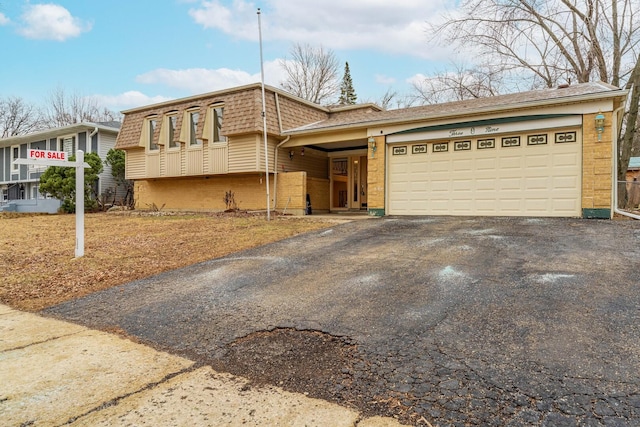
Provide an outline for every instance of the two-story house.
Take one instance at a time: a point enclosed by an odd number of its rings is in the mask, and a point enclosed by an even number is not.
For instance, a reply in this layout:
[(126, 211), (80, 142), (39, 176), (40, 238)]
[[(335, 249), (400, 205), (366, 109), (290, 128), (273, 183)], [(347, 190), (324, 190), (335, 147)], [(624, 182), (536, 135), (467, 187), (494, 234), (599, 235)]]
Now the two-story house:
[[(0, 139), (0, 210), (22, 212), (35, 212), (56, 213), (62, 202), (43, 195), (39, 191), (39, 180), (46, 167), (31, 165), (23, 165), (15, 164), (14, 160), (21, 158), (27, 158), (27, 150), (32, 149), (58, 151), (65, 151), (69, 157), (75, 155), (76, 150), (82, 150), (86, 153), (96, 153), (104, 160), (110, 148), (114, 148), (120, 125), (120, 122), (105, 122), (97, 123), (84, 122), (17, 136)], [(116, 185), (112, 176), (110, 167), (105, 165), (98, 181), (96, 191), (101, 195), (108, 191), (116, 192)]]

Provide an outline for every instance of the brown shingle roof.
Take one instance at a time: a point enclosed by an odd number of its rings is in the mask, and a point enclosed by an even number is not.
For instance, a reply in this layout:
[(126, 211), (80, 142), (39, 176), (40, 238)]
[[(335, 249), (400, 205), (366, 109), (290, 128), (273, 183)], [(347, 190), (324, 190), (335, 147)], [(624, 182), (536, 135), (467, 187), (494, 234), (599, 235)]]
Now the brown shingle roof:
[[(260, 83), (170, 101), (139, 108), (123, 111), (125, 116), (116, 144), (116, 148), (124, 149), (138, 147), (145, 117), (156, 115), (160, 118), (165, 114), (176, 111), (180, 113), (178, 118), (176, 132), (180, 133), (182, 113), (187, 109), (198, 107), (201, 113), (197, 137), (202, 137), (204, 114), (208, 106), (218, 103), (224, 103), (224, 118), (221, 133), (228, 136), (250, 133), (262, 132), (263, 122), (261, 114), (262, 108), (262, 96)], [(267, 124), (267, 133), (277, 135), (281, 134), (279, 119), (282, 119), (282, 129), (293, 128), (313, 122), (324, 120), (328, 117), (328, 109), (308, 102), (275, 88), (265, 86), (265, 93)], [(280, 116), (276, 107), (279, 106)]]
[(470, 115), (477, 114), (491, 110), (495, 111), (522, 108), (544, 101), (551, 101), (562, 102), (563, 100), (575, 102), (578, 98), (591, 96), (596, 97), (602, 95), (620, 96), (625, 93), (618, 88), (601, 82), (590, 82), (561, 88), (532, 91), (475, 99), (423, 106), (383, 111), (374, 111), (356, 116), (332, 115), (326, 120), (286, 130), (284, 134), (293, 134), (327, 130), (344, 127), (367, 126), (392, 122), (408, 122), (422, 120), (429, 118), (440, 118), (449, 116)]

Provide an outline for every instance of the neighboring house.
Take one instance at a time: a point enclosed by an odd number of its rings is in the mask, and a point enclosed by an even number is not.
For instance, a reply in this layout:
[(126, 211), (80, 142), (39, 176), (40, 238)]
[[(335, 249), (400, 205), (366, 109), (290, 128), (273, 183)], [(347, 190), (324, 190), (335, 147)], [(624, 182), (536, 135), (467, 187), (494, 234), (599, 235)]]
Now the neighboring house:
[[(62, 127), (50, 129), (29, 134), (0, 139), (0, 189), (2, 196), (0, 203), (0, 211), (35, 212), (56, 213), (62, 202), (39, 193), (39, 180), (46, 167), (31, 165), (17, 165), (12, 162), (18, 158), (27, 158), (27, 149), (33, 149), (59, 151), (65, 151), (69, 157), (75, 155), (76, 150), (82, 150), (86, 153), (97, 153), (104, 162), (108, 151), (114, 147), (120, 124), (119, 122), (102, 122), (96, 123), (84, 122)], [(117, 188), (109, 167), (104, 165), (104, 171), (100, 174), (97, 186), (98, 194), (102, 195)]]
[[(434, 105), (385, 111), (371, 104), (331, 108), (312, 104), (276, 88), (266, 87), (266, 111), (271, 207), (293, 213), (304, 214), (308, 196), (314, 212), (362, 210), (372, 215), (483, 215), (587, 217), (608, 218), (612, 217), (614, 136), (627, 92), (600, 82)], [(224, 210), (224, 193), (233, 192), (240, 209), (266, 209), (265, 162), (260, 84), (254, 84), (124, 111), (125, 117), (116, 147), (126, 150), (126, 177), (134, 180), (137, 208), (162, 207), (179, 210)], [(596, 118), (605, 118), (603, 127), (596, 130)]]
[(640, 204), (640, 157), (631, 157), (629, 163), (626, 175), (628, 198), (628, 205), (632, 207), (637, 208)]

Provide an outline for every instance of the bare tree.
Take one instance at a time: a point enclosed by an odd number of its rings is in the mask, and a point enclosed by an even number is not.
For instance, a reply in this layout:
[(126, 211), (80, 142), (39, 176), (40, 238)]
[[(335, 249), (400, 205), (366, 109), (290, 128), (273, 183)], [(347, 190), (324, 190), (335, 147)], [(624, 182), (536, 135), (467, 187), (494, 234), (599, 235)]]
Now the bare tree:
[(0, 99), (0, 138), (5, 138), (13, 136), (21, 135), (36, 131), (42, 128), (38, 110), (35, 106), (27, 103), (22, 98), (16, 97), (8, 97), (4, 99)]
[(491, 67), (464, 68), (458, 64), (454, 64), (455, 70), (434, 75), (412, 83), (413, 89), (412, 94), (414, 103), (422, 105), (429, 104), (435, 104), (444, 102), (478, 98), (493, 96), (500, 93), (502, 85), (501, 73)]
[(626, 120), (618, 138), (619, 159), (618, 180), (624, 180), (635, 138), (638, 117), (637, 109), (640, 98), (640, 61), (638, 57), (638, 44), (640, 40), (640, 24), (637, 13), (640, 6), (638, 0), (464, 0), (457, 15), (446, 17), (444, 24), (431, 28), (432, 34), (461, 51), (473, 51), (476, 57), (491, 57), (491, 63), (505, 74), (517, 75), (520, 79), (531, 81), (531, 88), (554, 87), (562, 83), (583, 82), (597, 80), (630, 90)]
[(291, 59), (282, 60), (281, 64), (287, 75), (287, 79), (281, 83), (282, 88), (297, 96), (317, 104), (329, 103), (336, 97), (339, 92), (338, 69), (338, 62), (333, 52), (322, 47), (313, 47), (307, 44), (301, 44), (295, 43), (290, 50)]
[(361, 102), (365, 103), (372, 102), (379, 106), (385, 110), (393, 109), (398, 108), (407, 108), (413, 106), (415, 103), (415, 98), (413, 95), (403, 94), (398, 92), (392, 88), (388, 88), (386, 92), (380, 97), (375, 100), (366, 100), (366, 99)]
[(119, 114), (100, 106), (96, 99), (75, 93), (67, 95), (63, 88), (57, 88), (51, 92), (45, 102), (45, 106), (42, 115), (42, 120), (44, 125), (49, 128), (59, 127), (82, 122), (101, 122), (119, 120)]

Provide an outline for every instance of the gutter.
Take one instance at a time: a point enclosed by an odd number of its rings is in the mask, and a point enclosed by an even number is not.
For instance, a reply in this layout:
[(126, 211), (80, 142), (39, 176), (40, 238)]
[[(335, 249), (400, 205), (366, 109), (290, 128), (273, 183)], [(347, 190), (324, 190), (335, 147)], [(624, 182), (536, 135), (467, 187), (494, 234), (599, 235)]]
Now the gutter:
[[(614, 159), (613, 186), (614, 202), (613, 209), (615, 213), (635, 219), (640, 221), (640, 215), (633, 214), (618, 208), (618, 163), (619, 150), (616, 143), (614, 146), (615, 154)], [(624, 108), (624, 106), (617, 108), (613, 113), (613, 117), (617, 116), (621, 119), (615, 120), (614, 118), (613, 123), (614, 129), (612, 129), (613, 136), (618, 135), (619, 127), (622, 119), (622, 115)]]

